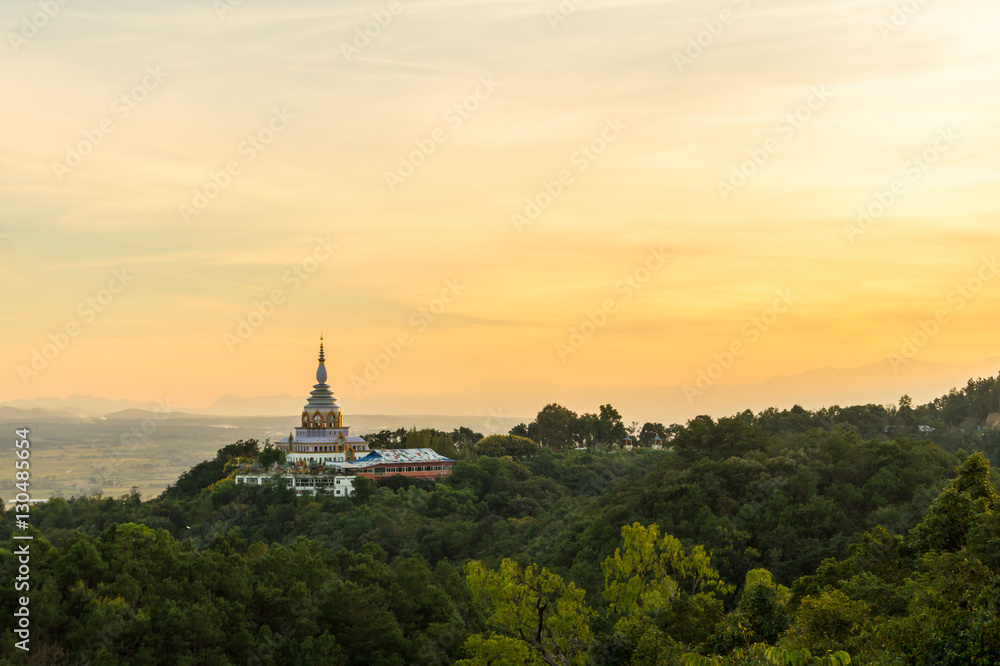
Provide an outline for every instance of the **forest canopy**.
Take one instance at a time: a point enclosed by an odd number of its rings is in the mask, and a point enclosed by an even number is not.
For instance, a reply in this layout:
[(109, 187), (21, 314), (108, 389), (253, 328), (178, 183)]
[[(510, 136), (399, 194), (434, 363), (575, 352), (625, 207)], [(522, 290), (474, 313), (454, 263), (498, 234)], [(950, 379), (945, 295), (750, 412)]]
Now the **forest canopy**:
[[(445, 447), (457, 460), (452, 474), (438, 483), (401, 479), (360, 483), (352, 498), (298, 496), (282, 485), (248, 486), (232, 482), (237, 460), (273, 458), (274, 451), (254, 440), (235, 442), (187, 472), (159, 497), (60, 497), (32, 509), (32, 663), (173, 664), (686, 664), (995, 664), (1000, 645), (996, 590), (1000, 588), (1000, 517), (997, 512), (997, 430), (980, 429), (1000, 401), (997, 379), (978, 380), (926, 405), (866, 406), (748, 412), (718, 419), (700, 416), (683, 425), (625, 424), (610, 404), (582, 417), (553, 404), (508, 435), (484, 437), (469, 430), (383, 432), (385, 443)], [(13, 581), (17, 568), (11, 510), (0, 515), (0, 576)], [(0, 663), (30, 663), (5, 630)], [(9, 584), (0, 589), (0, 603), (8, 626), (19, 595)]]

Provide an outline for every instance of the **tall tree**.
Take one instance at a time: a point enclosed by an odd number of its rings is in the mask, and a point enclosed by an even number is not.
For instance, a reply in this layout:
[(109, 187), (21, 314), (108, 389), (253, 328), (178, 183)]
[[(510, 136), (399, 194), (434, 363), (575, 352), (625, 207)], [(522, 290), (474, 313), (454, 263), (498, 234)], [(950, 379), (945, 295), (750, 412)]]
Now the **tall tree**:
[(621, 444), (628, 433), (622, 419), (621, 415), (611, 404), (601, 405), (599, 410), (598, 425), (598, 430), (597, 435), (600, 442), (606, 444)]
[[(498, 571), (489, 570), (477, 561), (471, 561), (465, 566), (466, 581), (475, 603), (480, 604), (490, 628), (499, 633), (487, 638), (475, 636), (467, 641), (466, 648), (478, 655), (492, 651), (513, 640), (527, 645), (536, 656), (550, 666), (573, 666), (587, 663), (587, 651), (593, 637), (590, 626), (591, 611), (584, 602), (585, 592), (546, 569), (531, 565), (523, 569), (510, 559), (504, 559)], [(487, 661), (469, 661), (464, 663), (469, 666)]]
[(553, 449), (560, 449), (572, 445), (574, 432), (577, 419), (576, 413), (560, 405), (553, 403), (545, 406), (538, 414), (536, 418), (537, 428), (537, 441), (543, 445)]
[(644, 618), (664, 610), (683, 594), (713, 597), (715, 593), (728, 593), (732, 588), (724, 583), (711, 564), (709, 555), (700, 544), (688, 551), (679, 540), (668, 534), (661, 535), (658, 525), (643, 526), (639, 523), (622, 527), (623, 545), (602, 564), (605, 581), (604, 596), (612, 610), (620, 614), (619, 626), (624, 629), (638, 618)]
[(654, 443), (655, 438), (659, 436), (661, 441), (665, 441), (667, 437), (667, 429), (660, 423), (653, 423), (647, 422), (642, 427), (639, 433), (638, 437), (640, 445), (646, 447), (651, 447)]

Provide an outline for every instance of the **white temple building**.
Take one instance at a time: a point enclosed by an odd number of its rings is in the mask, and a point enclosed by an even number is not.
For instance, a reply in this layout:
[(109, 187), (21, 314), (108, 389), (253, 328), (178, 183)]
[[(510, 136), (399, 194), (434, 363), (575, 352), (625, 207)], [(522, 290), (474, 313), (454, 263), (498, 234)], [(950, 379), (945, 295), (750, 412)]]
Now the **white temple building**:
[(268, 485), (281, 478), (299, 495), (315, 495), (322, 492), (346, 498), (353, 493), (355, 480), (359, 475), (375, 481), (390, 476), (399, 476), (436, 481), (449, 475), (455, 462), (428, 448), (370, 450), (368, 443), (361, 437), (351, 436), (349, 428), (344, 426), (341, 409), (328, 384), (322, 335), (315, 383), (301, 415), (301, 425), (288, 437), (276, 443), (274, 447), (286, 453), (285, 465), (275, 462), (266, 470), (257, 462), (243, 462), (238, 465), (234, 478), (236, 484)]
[(288, 462), (293, 463), (300, 461), (321, 463), (353, 461), (369, 454), (368, 444), (363, 438), (350, 435), (350, 429), (344, 426), (341, 409), (327, 381), (324, 346), (321, 339), (315, 384), (301, 415), (301, 426), (296, 428), (290, 436), (277, 442), (275, 446), (286, 453)]

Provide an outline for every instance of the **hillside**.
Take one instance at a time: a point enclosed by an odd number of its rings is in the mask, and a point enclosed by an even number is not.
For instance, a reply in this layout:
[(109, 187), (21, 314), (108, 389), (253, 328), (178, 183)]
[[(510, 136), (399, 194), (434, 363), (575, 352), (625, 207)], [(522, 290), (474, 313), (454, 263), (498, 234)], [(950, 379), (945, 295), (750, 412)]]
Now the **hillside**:
[[(790, 660), (846, 652), (854, 664), (988, 664), (1000, 646), (1000, 623), (990, 600), (1000, 582), (1000, 518), (996, 510), (999, 433), (979, 430), (1000, 396), (998, 380), (978, 380), (924, 405), (862, 406), (815, 412), (799, 408), (694, 420), (664, 429), (670, 450), (622, 449), (596, 432), (617, 433), (613, 408), (575, 418), (597, 429), (579, 436), (598, 450), (574, 451), (555, 442), (526, 459), (493, 458), (466, 448), (452, 475), (438, 484), (389, 477), (377, 485), (361, 483), (354, 498), (298, 497), (284, 487), (235, 486), (231, 480), (234, 457), (260, 450), (255, 441), (238, 442), (188, 471), (161, 495), (57, 499), (31, 510), (34, 544), (32, 588), (37, 648), (50, 663), (98, 662), (112, 664), (236, 663), (413, 664), (687, 664), (699, 653), (729, 664), (783, 663), (779, 647)], [(0, 519), (0, 571), (13, 578), (12, 514)], [(1, 656), (16, 664), (12, 633), (6, 631)], [(547, 439), (555, 433), (541, 413), (531, 425)], [(0, 596), (5, 618), (16, 605), (9, 587)]]

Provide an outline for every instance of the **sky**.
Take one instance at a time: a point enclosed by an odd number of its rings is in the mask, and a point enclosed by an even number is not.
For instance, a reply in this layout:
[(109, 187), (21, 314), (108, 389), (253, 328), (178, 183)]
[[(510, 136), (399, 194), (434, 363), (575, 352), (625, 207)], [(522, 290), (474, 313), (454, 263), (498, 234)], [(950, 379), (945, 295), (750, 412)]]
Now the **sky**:
[(0, 7), (0, 85), (0, 274), (4, 299), (0, 343), (0, 401), (78, 394), (203, 406), (222, 396), (303, 395), (312, 381), (318, 337), (324, 334), (331, 384), (342, 398), (472, 391), (485, 382), (512, 380), (580, 387), (696, 386), (702, 376), (719, 385), (743, 385), (826, 367), (849, 368), (884, 362), (974, 363), (997, 356), (1000, 145), (1000, 6), (993, 0), (759, 0), (606, 0), (195, 1), (7, 2)]

